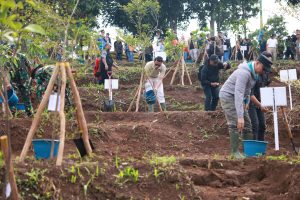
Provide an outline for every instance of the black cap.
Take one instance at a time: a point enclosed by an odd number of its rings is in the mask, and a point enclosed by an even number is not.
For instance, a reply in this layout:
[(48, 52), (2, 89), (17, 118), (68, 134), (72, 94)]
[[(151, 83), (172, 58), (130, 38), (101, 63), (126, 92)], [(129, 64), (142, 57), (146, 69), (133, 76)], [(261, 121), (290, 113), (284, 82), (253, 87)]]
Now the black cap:
[(268, 56), (269, 52), (268, 54), (264, 52), (258, 57), (258, 59), (257, 60), (262, 63), (264, 67), (264, 71), (267, 72), (271, 72), (272, 68), (271, 67), (273, 63), (271, 59), (272, 57), (273, 56)]
[(216, 62), (220, 62), (220, 60), (218, 56), (214, 54), (212, 54), (209, 59), (211, 61)]

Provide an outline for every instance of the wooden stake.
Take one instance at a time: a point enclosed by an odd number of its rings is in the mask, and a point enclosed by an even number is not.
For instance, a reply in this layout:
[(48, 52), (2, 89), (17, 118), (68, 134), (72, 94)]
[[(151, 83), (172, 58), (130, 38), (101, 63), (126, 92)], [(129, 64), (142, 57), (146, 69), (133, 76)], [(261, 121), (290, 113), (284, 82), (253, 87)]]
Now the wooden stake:
[(181, 60), (182, 64), (182, 71), (181, 80), (183, 86), (184, 84), (184, 77), (185, 73), (184, 66), (184, 59), (183, 56)]
[(66, 73), (65, 64), (63, 63), (60, 64), (61, 80), (62, 82), (61, 86), (60, 97), (60, 108), (59, 112), (60, 124), (60, 140), (57, 158), (56, 164), (57, 166), (61, 166), (62, 164), (63, 155), (65, 139), (65, 136), (66, 122), (64, 109), (65, 105), (65, 99), (66, 81)]
[[(9, 170), (9, 182), (12, 190), (11, 199), (13, 200), (17, 200), (19, 199), (18, 190), (15, 178), (14, 171), (14, 170), (11, 159), (9, 159), (9, 155), (8, 138), (5, 134), (5, 136), (0, 137), (1, 149), (3, 153), (6, 165), (9, 166), (9, 169), (6, 170)], [(7, 185), (3, 186), (6, 187), (6, 186)]]
[(143, 87), (144, 77), (144, 69), (143, 72), (141, 74), (140, 84), (138, 89), (138, 93), (136, 103), (136, 108), (135, 112), (138, 112), (139, 108), (139, 103), (141, 95), (142, 87)]
[(183, 59), (185, 69), (187, 74), (187, 75), (190, 85), (192, 85), (192, 83), (189, 72), (188, 71), (185, 61)]
[(180, 60), (182, 59), (179, 59), (177, 63), (176, 67), (171, 80), (170, 85), (173, 85), (176, 75), (179, 69)]
[(136, 92), (133, 98), (127, 111), (128, 112), (130, 112), (132, 109), (133, 103), (134, 105), (134, 100), (135, 100), (138, 94), (138, 90), (139, 86), (136, 88)]
[(7, 101), (6, 103), (6, 99), (3, 94), (1, 90), (0, 91), (0, 97), (1, 97), (3, 102), (2, 103), (4, 110), (4, 115), (7, 115), (9, 119), (10, 118), (13, 118), (13, 116), (10, 110)]
[(70, 80), (70, 84), (73, 96), (74, 101), (77, 111), (78, 124), (81, 126), (82, 130), (82, 137), (87, 154), (89, 155), (92, 153), (92, 149), (89, 142), (88, 129), (86, 121), (82, 107), (82, 105), (79, 93), (74, 79), (71, 70), (70, 66), (68, 62), (65, 63), (67, 75), (68, 76)]
[(37, 112), (34, 117), (30, 130), (28, 134), (24, 145), (20, 156), (20, 161), (23, 162), (26, 156), (32, 141), (34, 135), (40, 122), (42, 113), (46, 107), (50, 96), (56, 79), (58, 75), (59, 69), (59, 64), (57, 64), (55, 69), (52, 75), (46, 90), (43, 98), (38, 108)]

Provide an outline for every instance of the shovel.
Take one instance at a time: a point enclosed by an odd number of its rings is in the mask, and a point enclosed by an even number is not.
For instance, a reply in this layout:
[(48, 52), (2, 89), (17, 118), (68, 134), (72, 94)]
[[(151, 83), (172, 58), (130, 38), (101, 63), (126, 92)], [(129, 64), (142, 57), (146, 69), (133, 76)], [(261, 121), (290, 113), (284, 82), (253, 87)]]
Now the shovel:
[(111, 78), (112, 74), (112, 71), (108, 71), (107, 74), (109, 78), (109, 100), (105, 100), (104, 103), (104, 111), (107, 112), (114, 112), (115, 108), (115, 103), (113, 99), (112, 98), (112, 82)]
[(281, 107), (281, 109), (283, 117), (284, 122), (288, 135), (289, 138), (291, 142), (293, 149), (297, 156), (298, 154), (299, 156), (299, 147), (296, 147), (294, 142), (292, 133), (290, 127), (287, 116), (286, 112), (284, 107)]

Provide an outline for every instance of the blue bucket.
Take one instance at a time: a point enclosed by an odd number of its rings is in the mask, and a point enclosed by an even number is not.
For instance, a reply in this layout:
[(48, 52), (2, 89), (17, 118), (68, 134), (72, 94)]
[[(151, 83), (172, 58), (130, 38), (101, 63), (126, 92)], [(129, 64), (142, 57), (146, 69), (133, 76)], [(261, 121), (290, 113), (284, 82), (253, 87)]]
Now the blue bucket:
[[(31, 142), (33, 142), (33, 146), (36, 160), (37, 159), (49, 159), (50, 157), (52, 142), (52, 140), (50, 139), (36, 139)], [(59, 144), (59, 140), (54, 140), (54, 148), (53, 157), (56, 157), (57, 155)]]
[(18, 103), (16, 106), (17, 111), (18, 110), (25, 111), (25, 109), (26, 109), (24, 104), (22, 103)]
[(266, 153), (267, 146), (268, 142), (264, 141), (250, 140), (243, 140), (244, 152), (244, 153), (247, 157), (251, 157), (265, 155)]
[[(19, 100), (14, 90), (12, 89), (8, 90), (7, 89), (8, 103), (10, 107), (15, 107), (19, 101)], [(3, 100), (0, 96), (0, 103), (3, 103)]]
[(153, 90), (150, 90), (146, 92), (145, 95), (146, 100), (147, 104), (150, 104), (151, 105), (156, 103), (156, 98), (155, 94)]

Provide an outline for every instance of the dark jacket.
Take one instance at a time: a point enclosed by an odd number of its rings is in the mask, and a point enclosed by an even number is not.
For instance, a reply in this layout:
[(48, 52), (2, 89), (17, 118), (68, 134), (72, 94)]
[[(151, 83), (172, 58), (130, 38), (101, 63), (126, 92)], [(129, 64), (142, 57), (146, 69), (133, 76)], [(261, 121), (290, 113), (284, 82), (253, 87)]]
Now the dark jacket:
[(265, 87), (269, 85), (271, 81), (270, 82), (269, 74), (267, 73), (262, 74), (264, 75), (259, 76), (254, 87), (251, 91), (251, 95), (253, 95), (258, 99), (256, 100), (261, 101), (260, 90), (260, 88)]
[(220, 62), (219, 62), (217, 66), (210, 66), (208, 63), (210, 62), (208, 61), (207, 60), (202, 68), (201, 73), (201, 85), (204, 86), (210, 85), (213, 82), (219, 82), (220, 80), (219, 75), (219, 71), (222, 69), (224, 69), (224, 64)]
[(123, 45), (121, 41), (115, 41), (114, 46), (115, 52), (118, 53), (122, 53), (123, 51)]

